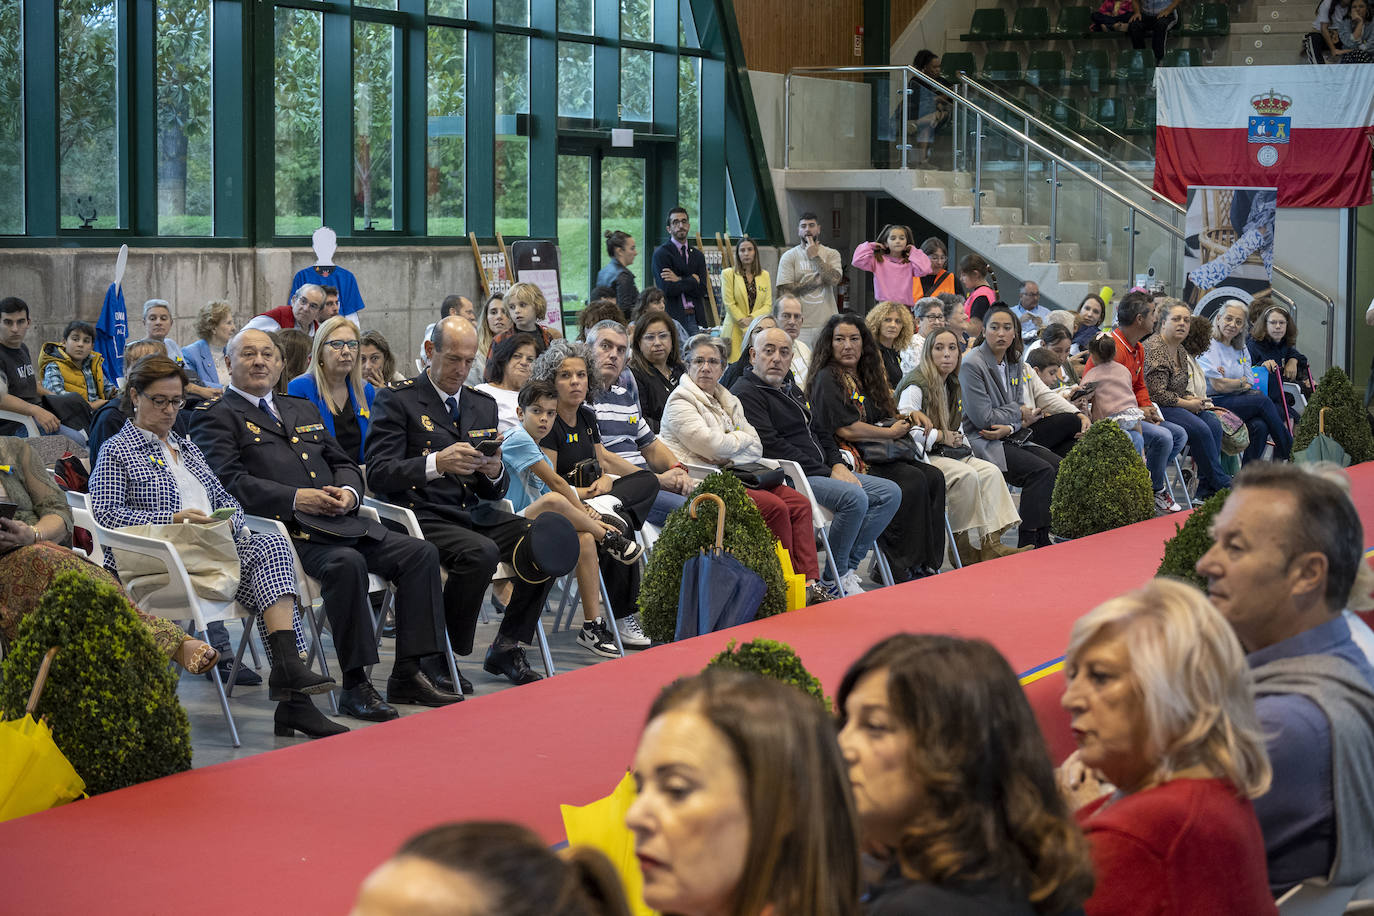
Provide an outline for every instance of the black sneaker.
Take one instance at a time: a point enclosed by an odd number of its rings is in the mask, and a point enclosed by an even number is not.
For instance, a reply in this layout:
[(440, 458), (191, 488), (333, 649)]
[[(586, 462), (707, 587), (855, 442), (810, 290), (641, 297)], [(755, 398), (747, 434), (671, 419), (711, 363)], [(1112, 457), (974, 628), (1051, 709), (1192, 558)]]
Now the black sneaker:
[[(233, 684), (237, 686), (249, 687), (261, 685), (263, 679), (255, 670), (246, 664), (241, 664)], [(229, 677), (233, 667), (233, 658), (227, 658), (217, 663), (222, 681), (227, 687), (230, 683)], [(213, 680), (212, 675), (208, 672), (203, 676), (208, 680)]]
[(613, 637), (605, 623), (603, 618), (598, 617), (594, 621), (585, 621), (577, 637), (578, 643), (596, 655), (608, 658), (618, 658), (620, 654)]
[(643, 551), (642, 547), (636, 542), (614, 532), (607, 532), (598, 545), (600, 550), (619, 562), (626, 565), (632, 565), (637, 562)]

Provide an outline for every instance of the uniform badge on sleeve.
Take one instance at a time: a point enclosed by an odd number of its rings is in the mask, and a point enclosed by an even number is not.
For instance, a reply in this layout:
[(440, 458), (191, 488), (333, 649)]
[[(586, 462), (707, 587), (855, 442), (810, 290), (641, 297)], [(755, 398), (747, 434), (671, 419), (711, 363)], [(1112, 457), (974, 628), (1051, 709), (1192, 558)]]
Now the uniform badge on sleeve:
[(254, 423), (250, 421), (246, 421), (246, 426), (249, 431), (255, 435), (261, 434), (261, 428)]
[(420, 422), (423, 428), (427, 431), (435, 431), (435, 426), (429, 415), (421, 415)]

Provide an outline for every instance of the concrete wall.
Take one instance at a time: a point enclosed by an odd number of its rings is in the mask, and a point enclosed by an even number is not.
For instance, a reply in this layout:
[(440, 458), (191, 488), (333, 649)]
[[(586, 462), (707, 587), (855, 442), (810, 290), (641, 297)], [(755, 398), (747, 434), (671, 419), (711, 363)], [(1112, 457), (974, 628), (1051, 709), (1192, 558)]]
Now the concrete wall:
[[(248, 248), (131, 248), (122, 288), (130, 316), (130, 336), (142, 336), (141, 305), (148, 298), (164, 298), (174, 305), (173, 339), (184, 345), (195, 339), (194, 325), (198, 309), (210, 300), (225, 299), (235, 304), (235, 318), (240, 325), (256, 314), (285, 303), (294, 273), (316, 260), (310, 249)], [(426, 325), (435, 320), (441, 300), (452, 292), (480, 300), (471, 249), (454, 247), (340, 248), (335, 262), (354, 273), (367, 306), (361, 317), (362, 327), (377, 329), (387, 337), (403, 366), (408, 365)], [(57, 339), (66, 323), (76, 317), (95, 322), (113, 273), (117, 249), (0, 249), (0, 295), (16, 295), (28, 302), (35, 325), (27, 341), (36, 354), (38, 342)]]
[[(791, 137), (793, 168), (871, 168), (870, 85), (859, 81), (810, 77), (794, 77), (792, 84)], [(769, 165), (781, 169), (784, 159), (784, 139), (786, 135), (784, 75), (751, 70), (750, 81)]]

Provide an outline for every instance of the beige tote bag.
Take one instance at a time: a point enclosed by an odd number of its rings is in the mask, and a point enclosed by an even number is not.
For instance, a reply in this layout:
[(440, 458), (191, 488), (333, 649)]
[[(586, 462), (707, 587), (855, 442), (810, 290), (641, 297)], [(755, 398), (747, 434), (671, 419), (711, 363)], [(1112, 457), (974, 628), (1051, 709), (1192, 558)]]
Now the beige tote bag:
[[(206, 600), (223, 602), (233, 599), (239, 587), (241, 570), (231, 524), (227, 519), (208, 523), (147, 524), (123, 527), (119, 531), (169, 542), (175, 547), (187, 571), (196, 594)], [(145, 599), (169, 584), (170, 577), (164, 564), (158, 560), (118, 548), (112, 548), (122, 582), (134, 601), (142, 605)]]

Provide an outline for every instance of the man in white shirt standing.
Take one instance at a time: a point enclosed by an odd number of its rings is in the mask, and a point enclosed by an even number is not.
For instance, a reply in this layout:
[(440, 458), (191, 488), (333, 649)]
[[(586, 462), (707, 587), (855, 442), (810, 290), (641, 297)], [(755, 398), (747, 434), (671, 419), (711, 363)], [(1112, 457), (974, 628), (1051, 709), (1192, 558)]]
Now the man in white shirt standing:
[(843, 266), (839, 252), (819, 243), (819, 222), (815, 213), (809, 211), (801, 214), (798, 227), (800, 242), (780, 257), (776, 285), (790, 284), (794, 287), (803, 309), (803, 326), (799, 338), (809, 347), (813, 344), (826, 321), (837, 312), (835, 288), (843, 278)]

